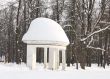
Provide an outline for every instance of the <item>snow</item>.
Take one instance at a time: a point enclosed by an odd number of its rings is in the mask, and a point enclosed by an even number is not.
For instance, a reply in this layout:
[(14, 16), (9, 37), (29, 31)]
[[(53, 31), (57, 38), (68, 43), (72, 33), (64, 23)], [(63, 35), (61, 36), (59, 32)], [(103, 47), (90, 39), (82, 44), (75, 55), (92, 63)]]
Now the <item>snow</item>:
[(26, 66), (26, 65), (22, 63), (21, 65), (14, 64), (12, 63), (6, 64), (0, 63), (0, 79), (110, 79), (110, 67), (108, 66), (106, 66), (106, 69), (99, 67), (96, 66), (98, 65), (94, 65), (90, 68), (91, 67), (86, 67), (86, 70), (82, 70), (82, 69), (77, 70), (76, 71), (75, 66), (69, 67), (67, 67), (65, 71), (64, 71), (60, 69), (57, 72), (56, 70), (54, 71), (46, 69), (43, 68), (43, 64), (37, 64), (37, 69), (35, 70), (31, 70), (27, 67)]
[(62, 44), (66, 46), (67, 45), (69, 44), (69, 41), (64, 31), (60, 25), (56, 22), (50, 19), (41, 17), (39, 18), (37, 18), (31, 22), (30, 26), (26, 34), (24, 35), (22, 40), (24, 41), (22, 42), (34, 44), (36, 43), (39, 44), (58, 44), (62, 45)]

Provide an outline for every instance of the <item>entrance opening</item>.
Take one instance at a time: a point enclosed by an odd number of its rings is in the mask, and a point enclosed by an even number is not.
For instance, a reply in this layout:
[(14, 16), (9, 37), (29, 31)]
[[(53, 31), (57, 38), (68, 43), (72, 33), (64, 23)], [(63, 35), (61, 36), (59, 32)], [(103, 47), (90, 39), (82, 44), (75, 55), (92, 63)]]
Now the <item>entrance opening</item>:
[(49, 48), (47, 48), (47, 64), (49, 61)]
[(36, 62), (41, 63), (45, 62), (44, 61), (44, 48), (42, 48), (38, 47), (37, 49), (36, 47)]
[(59, 54), (59, 63), (62, 63), (62, 51), (60, 49)]

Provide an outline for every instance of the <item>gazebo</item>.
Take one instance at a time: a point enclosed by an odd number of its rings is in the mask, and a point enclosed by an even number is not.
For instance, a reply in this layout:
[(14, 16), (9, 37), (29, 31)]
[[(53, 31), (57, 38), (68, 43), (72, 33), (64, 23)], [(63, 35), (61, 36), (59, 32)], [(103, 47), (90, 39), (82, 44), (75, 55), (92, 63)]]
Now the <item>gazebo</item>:
[[(36, 52), (37, 49), (35, 48), (43, 48), (44, 50), (44, 68), (48, 68), (54, 70), (58, 69), (59, 67), (59, 53), (62, 53), (62, 68), (64, 71), (66, 64), (66, 52), (65, 54), (66, 47), (69, 43), (69, 41), (64, 31), (60, 25), (56, 22), (50, 19), (41, 17), (39, 18), (37, 18), (32, 21), (28, 30), (24, 35), (22, 39), (23, 42), (26, 43), (27, 43), (27, 66), (31, 68), (31, 69), (35, 69), (36, 67), (36, 60), (37, 56), (35, 55), (39, 52)], [(49, 56), (47, 56), (47, 47), (49, 50)], [(48, 65), (47, 62), (47, 57), (49, 61), (48, 60)], [(60, 51), (62, 52), (59, 52)]]

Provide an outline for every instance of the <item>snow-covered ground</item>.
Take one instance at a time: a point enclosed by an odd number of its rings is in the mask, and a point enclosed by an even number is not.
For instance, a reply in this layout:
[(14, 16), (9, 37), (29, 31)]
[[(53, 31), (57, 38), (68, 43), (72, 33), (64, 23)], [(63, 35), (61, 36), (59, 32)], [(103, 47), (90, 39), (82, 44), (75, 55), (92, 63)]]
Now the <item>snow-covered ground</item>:
[(92, 68), (86, 67), (86, 70), (82, 70), (82, 69), (77, 70), (76, 71), (75, 66), (71, 67), (67, 67), (65, 71), (62, 71), (60, 68), (57, 72), (56, 70), (54, 71), (46, 69), (43, 69), (43, 64), (37, 64), (37, 69), (35, 70), (31, 70), (27, 67), (26, 66), (25, 64), (18, 65), (14, 64), (11, 63), (7, 64), (0, 63), (0, 79), (110, 79), (110, 67), (106, 67), (106, 69), (100, 68), (102, 67), (98, 67), (95, 65), (93, 65)]

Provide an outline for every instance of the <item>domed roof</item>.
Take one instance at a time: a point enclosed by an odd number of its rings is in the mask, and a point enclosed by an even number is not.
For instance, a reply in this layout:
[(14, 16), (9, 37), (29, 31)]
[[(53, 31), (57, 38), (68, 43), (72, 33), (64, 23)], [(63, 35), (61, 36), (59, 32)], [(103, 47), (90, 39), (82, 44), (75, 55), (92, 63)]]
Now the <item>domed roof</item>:
[(58, 45), (65, 46), (69, 44), (69, 41), (64, 31), (60, 25), (56, 22), (50, 19), (46, 18), (37, 18), (32, 21), (28, 30), (27, 33), (25, 33), (22, 39), (23, 42), (29, 44), (38, 44), (53, 45)]

